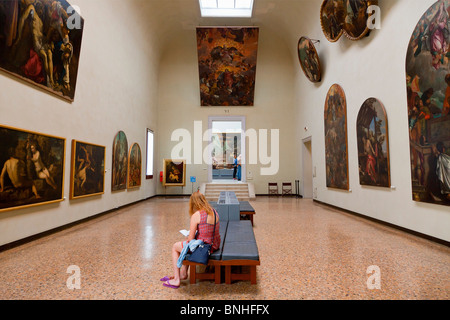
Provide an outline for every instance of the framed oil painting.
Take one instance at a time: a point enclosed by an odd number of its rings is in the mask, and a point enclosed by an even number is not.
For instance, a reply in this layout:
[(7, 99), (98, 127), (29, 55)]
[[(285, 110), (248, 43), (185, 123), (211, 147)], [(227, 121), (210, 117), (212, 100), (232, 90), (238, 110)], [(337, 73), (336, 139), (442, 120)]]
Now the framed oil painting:
[(75, 140), (72, 140), (72, 144), (70, 186), (70, 199), (74, 199), (103, 194), (104, 193), (105, 177), (105, 147)]
[(127, 188), (128, 162), (128, 144), (126, 135), (123, 131), (119, 131), (116, 135), (114, 139), (113, 146), (112, 174), (112, 191), (122, 190)]
[(412, 190), (412, 197), (414, 201), (450, 206), (450, 77), (449, 48), (450, 40), (448, 26), (449, 26), (450, 0), (440, 0), (431, 6), (420, 19), (414, 30), (407, 50), (406, 67), (406, 79), (408, 110)]
[(368, 8), (372, 5), (378, 5), (378, 0), (350, 0), (346, 1), (340, 0), (324, 0), (321, 7), (320, 19), (323, 32), (325, 36), (330, 42), (337, 42), (343, 34), (349, 39), (355, 41), (369, 35), (370, 31), (367, 25), (369, 20), (373, 13), (368, 14)]
[(65, 139), (30, 131), (0, 125), (0, 211), (3, 211), (58, 202), (63, 201), (65, 150)]
[(31, 1), (9, 0), (0, 0), (0, 69), (33, 85), (70, 101), (74, 101), (84, 24), (84, 20), (66, 0), (39, 0)]
[(142, 160), (141, 149), (138, 143), (134, 143), (130, 149), (128, 160), (128, 188), (136, 188), (141, 186), (142, 166)]
[(321, 72), (322, 74), (320, 60), (315, 47), (311, 39), (304, 37), (300, 37), (298, 44), (298, 55), (301, 67), (306, 76), (311, 82), (316, 83), (321, 81)]
[(385, 187), (390, 187), (389, 139), (388, 128), (388, 122), (386, 112), (382, 103), (377, 98), (369, 98), (364, 102), (359, 111), (357, 118), (357, 140), (358, 150), (359, 170), (360, 184), (363, 185)]
[(200, 27), (196, 28), (200, 85), (200, 94), (201, 106), (254, 106), (254, 99), (259, 29), (258, 27)]
[(164, 159), (163, 164), (163, 186), (185, 186), (186, 182), (186, 160), (170, 159)]
[(338, 41), (344, 32), (343, 27), (343, 23), (345, 16), (345, 11), (344, 1), (340, 0), (324, 0), (321, 6), (320, 15), (320, 20), (323, 32), (325, 36), (330, 42), (334, 42)]
[(344, 91), (338, 84), (334, 84), (329, 90), (326, 98), (324, 115), (325, 129), (325, 144), (326, 166), (326, 180), (328, 188), (334, 188), (338, 189), (349, 190), (348, 157), (347, 128), (347, 122), (346, 99)]

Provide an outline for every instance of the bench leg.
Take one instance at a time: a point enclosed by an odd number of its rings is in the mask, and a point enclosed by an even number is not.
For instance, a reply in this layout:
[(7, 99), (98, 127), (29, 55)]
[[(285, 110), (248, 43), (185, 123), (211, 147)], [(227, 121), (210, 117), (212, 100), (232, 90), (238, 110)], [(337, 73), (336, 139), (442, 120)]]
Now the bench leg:
[(227, 284), (231, 284), (231, 266), (225, 266), (225, 283)]
[(191, 265), (189, 266), (190, 272), (189, 270), (190, 276), (190, 284), (195, 284), (196, 282), (196, 265)]
[(252, 285), (256, 284), (257, 283), (256, 276), (256, 266), (251, 266), (250, 269), (250, 280)]
[(216, 265), (214, 266), (215, 270), (215, 284), (220, 284), (221, 282), (221, 267), (220, 265)]

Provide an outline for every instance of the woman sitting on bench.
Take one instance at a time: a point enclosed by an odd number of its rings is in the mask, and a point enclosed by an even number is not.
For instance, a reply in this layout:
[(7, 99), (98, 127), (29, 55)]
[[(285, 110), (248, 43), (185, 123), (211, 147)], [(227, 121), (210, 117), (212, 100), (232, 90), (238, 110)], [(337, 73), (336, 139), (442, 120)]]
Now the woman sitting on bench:
[[(203, 194), (197, 191), (191, 195), (189, 203), (189, 213), (191, 217), (189, 235), (187, 241), (177, 242), (172, 246), (172, 260), (174, 272), (174, 276), (170, 277), (167, 276), (159, 280), (164, 281), (163, 285), (167, 287), (176, 289), (180, 287), (181, 280), (186, 280), (188, 276), (188, 266), (183, 265), (180, 269), (177, 262), (184, 247), (188, 245), (190, 241), (196, 240), (200, 240), (207, 244), (213, 243), (212, 251), (211, 253), (219, 249), (221, 241), (220, 236), (220, 227), (219, 216), (206, 199)], [(216, 221), (214, 237), (214, 241), (213, 242), (214, 221)]]

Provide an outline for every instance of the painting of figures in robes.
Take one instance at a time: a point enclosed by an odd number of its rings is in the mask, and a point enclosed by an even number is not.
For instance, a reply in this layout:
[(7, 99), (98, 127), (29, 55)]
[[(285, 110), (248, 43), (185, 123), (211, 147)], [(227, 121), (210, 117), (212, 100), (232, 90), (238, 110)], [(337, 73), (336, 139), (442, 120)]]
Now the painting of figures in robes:
[(114, 139), (113, 146), (113, 152), (112, 175), (112, 191), (122, 190), (127, 188), (128, 160), (128, 144), (126, 135), (123, 131), (119, 131), (116, 135)]
[(315, 47), (313, 43), (309, 38), (305, 37), (301, 37), (298, 43), (298, 54), (301, 67), (306, 76), (311, 82), (316, 83), (321, 81), (321, 76), (322, 72), (321, 69), (320, 60)]
[(63, 201), (64, 172), (65, 154), (65, 139), (25, 130), (8, 127), (0, 125), (0, 211), (15, 209), (55, 202)]
[(134, 143), (130, 149), (128, 162), (129, 160), (128, 171), (128, 188), (137, 188), (137, 187), (141, 186), (142, 164), (142, 159), (141, 150), (139, 144), (135, 143)]
[(414, 30), (408, 47), (406, 63), (406, 75), (410, 149), (410, 158), (412, 185), (412, 198), (416, 201), (450, 206), (450, 63), (450, 29), (450, 0), (440, 0), (431, 6), (420, 19)]
[(390, 187), (389, 143), (388, 126), (386, 111), (382, 103), (377, 98), (369, 98), (363, 104), (358, 114), (357, 121), (357, 140), (358, 150), (359, 170), (360, 184), (363, 185), (385, 187)]
[(31, 84), (61, 97), (69, 101), (74, 101), (84, 22), (83, 17), (65, 0), (0, 0), (0, 69)]
[(326, 98), (324, 115), (325, 125), (325, 144), (326, 166), (326, 177), (327, 187), (345, 190), (349, 190), (348, 159), (347, 126), (347, 110), (345, 93), (341, 86), (334, 84), (329, 90)]
[(73, 199), (85, 197), (102, 194), (104, 193), (105, 167), (105, 153), (106, 147), (74, 140), (72, 142), (72, 159), (71, 174), (70, 195), (70, 199)]
[(372, 19), (373, 12), (370, 12), (369, 7), (373, 5), (378, 5), (378, 0), (324, 0), (321, 7), (320, 19), (323, 32), (325, 36), (330, 42), (337, 42), (343, 34), (349, 39), (355, 41), (369, 35), (371, 31), (368, 26), (368, 21)]
[(254, 106), (254, 100), (257, 56), (259, 28), (255, 27), (216, 27), (199, 27), (196, 29), (199, 69), (201, 106)]

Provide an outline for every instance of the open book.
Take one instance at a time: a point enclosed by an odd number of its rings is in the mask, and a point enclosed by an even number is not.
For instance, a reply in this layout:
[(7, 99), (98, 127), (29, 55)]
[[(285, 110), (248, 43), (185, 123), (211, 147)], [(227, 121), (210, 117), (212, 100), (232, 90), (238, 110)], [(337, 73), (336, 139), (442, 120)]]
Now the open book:
[(185, 237), (189, 236), (189, 231), (187, 230), (180, 230), (179, 232), (185, 236), (187, 236)]

